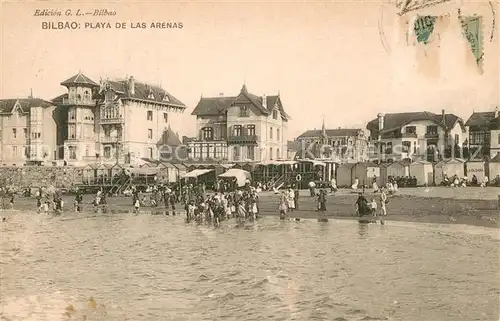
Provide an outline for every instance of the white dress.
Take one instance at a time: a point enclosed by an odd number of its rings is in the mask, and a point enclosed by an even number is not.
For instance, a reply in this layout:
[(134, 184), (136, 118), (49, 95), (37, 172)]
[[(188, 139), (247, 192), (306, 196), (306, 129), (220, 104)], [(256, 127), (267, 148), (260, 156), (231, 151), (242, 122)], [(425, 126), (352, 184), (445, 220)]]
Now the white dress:
[(291, 190), (288, 192), (287, 199), (288, 208), (293, 209), (295, 208), (295, 194), (293, 190)]

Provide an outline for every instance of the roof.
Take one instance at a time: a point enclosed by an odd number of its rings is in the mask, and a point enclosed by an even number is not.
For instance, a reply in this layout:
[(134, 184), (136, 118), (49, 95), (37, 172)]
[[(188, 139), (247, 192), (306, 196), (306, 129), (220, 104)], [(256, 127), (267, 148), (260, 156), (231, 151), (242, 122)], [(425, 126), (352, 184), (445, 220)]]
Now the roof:
[(500, 153), (499, 153), (489, 161), (492, 163), (500, 163)]
[(264, 105), (264, 97), (258, 96), (248, 92), (246, 85), (243, 85), (239, 95), (235, 96), (228, 96), (201, 98), (197, 105), (191, 114), (198, 116), (214, 116), (222, 114), (235, 104), (242, 103), (250, 103), (260, 111), (263, 115), (269, 115), (276, 105), (277, 105), (284, 119), (287, 120), (291, 118), (286, 113), (283, 108), (279, 94), (271, 96), (265, 96), (266, 100)]
[(297, 141), (287, 141), (287, 150), (291, 152), (296, 152), (300, 150), (301, 148), (301, 143)]
[(182, 145), (182, 143), (179, 138), (177, 134), (172, 130), (170, 126), (163, 132), (161, 139), (157, 142), (157, 145), (161, 145), (176, 146)]
[[(129, 85), (130, 79), (122, 79), (124, 80), (105, 81), (104, 84), (109, 84), (112, 89), (122, 98), (129, 99), (137, 99), (146, 100), (154, 102), (178, 106), (176, 107), (186, 108), (186, 105), (179, 100), (171, 94), (162, 88), (158, 86), (151, 85), (134, 80), (134, 93), (132, 94), (129, 90)], [(150, 93), (152, 94), (152, 98), (150, 98)]]
[[(409, 123), (413, 121), (424, 120), (429, 120), (434, 122), (438, 125), (442, 126), (446, 126), (448, 128), (453, 128), (453, 127), (457, 121), (462, 122), (464, 121), (461, 118), (453, 114), (445, 114), (445, 124), (443, 124), (442, 119), (442, 114), (436, 114), (426, 111), (421, 112), (392, 113), (384, 114), (384, 127), (382, 132), (386, 132), (398, 129)], [(378, 118), (372, 120), (368, 123), (366, 128), (371, 131), (378, 131)]]
[[(338, 129), (327, 129), (325, 130), (327, 138), (328, 137), (339, 137), (358, 136), (358, 135), (361, 130), (362, 129), (354, 129), (340, 128)], [(318, 130), (314, 129), (315, 130), (309, 130), (297, 137), (299, 138), (320, 137), (322, 134), (322, 129)], [(378, 122), (377, 125), (378, 127)]]
[(465, 124), (467, 126), (487, 126), (491, 121), (495, 119), (495, 114), (494, 110), (489, 112), (474, 112), (470, 117)]
[(79, 72), (79, 73), (62, 82), (61, 81), (61, 85), (68, 87), (68, 86), (75, 85), (82, 85), (92, 87), (99, 87), (99, 85), (88, 77), (83, 74)]
[(500, 130), (500, 116), (499, 116), (490, 121), (489, 125), (488, 125), (490, 130)]
[(48, 101), (42, 99), (36, 98), (20, 98), (16, 99), (4, 99), (0, 100), (0, 113), (12, 113), (13, 109), (17, 102), (20, 106), (23, 112), (28, 112), (30, 108), (35, 107), (41, 107), (45, 108), (47, 107), (54, 106), (54, 104)]

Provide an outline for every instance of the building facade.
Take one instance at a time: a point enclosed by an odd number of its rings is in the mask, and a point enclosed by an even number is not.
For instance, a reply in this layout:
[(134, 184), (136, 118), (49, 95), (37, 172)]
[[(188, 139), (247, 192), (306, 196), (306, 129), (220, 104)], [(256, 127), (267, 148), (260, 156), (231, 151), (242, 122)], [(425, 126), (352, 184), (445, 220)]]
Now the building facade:
[(264, 95), (260, 97), (249, 93), (244, 84), (239, 94), (231, 97), (224, 96), (207, 98), (202, 97), (192, 113), (196, 118), (197, 135), (195, 139), (188, 142), (189, 152), (189, 157), (196, 160), (212, 160), (236, 162), (269, 161), (287, 158), (287, 145), (286, 134), (289, 117), (284, 110), (281, 100), (280, 95), (270, 96)]
[(363, 129), (326, 129), (323, 123), (322, 130), (309, 130), (298, 136), (296, 140), (300, 145), (300, 157), (305, 158), (315, 158), (332, 159), (339, 163), (350, 163), (363, 162), (368, 160), (368, 140)]
[(449, 158), (454, 157), (459, 158), (463, 157), (463, 148), (467, 141), (467, 131), (462, 119), (454, 114), (446, 114), (444, 109), (440, 115), (428, 112), (417, 112), (382, 114), (368, 123), (367, 128), (370, 132), (370, 141), (373, 148), (370, 152), (370, 157), (372, 161), (395, 161), (407, 159), (416, 160), (424, 160), (432, 162), (438, 161), (444, 158)]
[(494, 158), (500, 151), (499, 123), (499, 112), (497, 106), (494, 111), (484, 112), (474, 112), (465, 124), (467, 126), (469, 134), (468, 145), (468, 150), (469, 158), (474, 159)]
[(50, 102), (40, 99), (31, 97), (23, 99), (8, 99), (0, 100), (0, 164), (4, 166), (21, 166), (25, 164), (39, 164), (53, 161), (57, 159), (57, 144), (56, 139), (57, 125), (54, 116), (55, 105)]
[(80, 73), (61, 83), (68, 91), (52, 101), (58, 106), (60, 123), (59, 128), (58, 141), (64, 145), (64, 152), (62, 156), (67, 164), (80, 165), (92, 162), (115, 162), (134, 163), (143, 158), (159, 159), (161, 155), (175, 153), (175, 146), (181, 146), (178, 135), (174, 134), (170, 124), (181, 124), (180, 116), (184, 111), (186, 106), (172, 95), (159, 87), (135, 81), (134, 77), (121, 80), (101, 80), (99, 84)]

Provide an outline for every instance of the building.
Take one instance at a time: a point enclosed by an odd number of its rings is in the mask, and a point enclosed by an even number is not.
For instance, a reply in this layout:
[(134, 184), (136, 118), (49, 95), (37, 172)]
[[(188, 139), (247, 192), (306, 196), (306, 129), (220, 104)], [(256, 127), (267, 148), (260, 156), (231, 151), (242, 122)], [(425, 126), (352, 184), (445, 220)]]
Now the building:
[(494, 111), (484, 112), (474, 112), (465, 124), (467, 126), (469, 133), (468, 148), (469, 158), (474, 159), (482, 159), (490, 157), (493, 158), (500, 151), (499, 122), (499, 112), (497, 106)]
[[(163, 154), (171, 155), (175, 153), (172, 146), (172, 134), (171, 124), (180, 124), (180, 116), (187, 107), (172, 95), (160, 87), (138, 82), (132, 76), (122, 80), (101, 80), (99, 84), (81, 73), (71, 77), (60, 84), (66, 88), (68, 92), (52, 100), (58, 107), (58, 118), (60, 126), (57, 139), (59, 143), (64, 145), (64, 153), (59, 155), (69, 164), (79, 165), (91, 162), (118, 162), (133, 163), (142, 158), (158, 159)], [(177, 134), (174, 143), (181, 145)]]
[(343, 128), (333, 129), (326, 129), (324, 123), (321, 130), (309, 130), (298, 136), (296, 140), (300, 143), (303, 158), (326, 158), (333, 159), (340, 163), (350, 163), (363, 162), (368, 160), (368, 140), (363, 129), (347, 129)]
[(292, 141), (287, 141), (287, 160), (292, 160), (296, 159), (300, 157), (300, 155), (299, 151), (301, 150), (301, 145), (299, 141), (294, 140)]
[(454, 114), (446, 114), (444, 109), (441, 114), (436, 114), (424, 111), (418, 112), (379, 114), (377, 118), (372, 120), (367, 124), (367, 128), (370, 132), (370, 140), (373, 144), (374, 148), (371, 152), (371, 159), (383, 161), (394, 161), (406, 159), (419, 160), (425, 160), (431, 162), (435, 162), (443, 158), (460, 157), (465, 143), (467, 139), (467, 132), (462, 119)]
[(192, 113), (196, 118), (197, 138), (188, 142), (190, 158), (200, 160), (225, 160), (233, 162), (246, 161), (267, 161), (287, 158), (287, 142), (286, 138), (287, 125), (290, 118), (285, 112), (279, 95), (269, 96), (264, 95), (259, 97), (248, 92), (244, 84), (239, 94), (231, 97), (223, 96), (207, 98), (202, 97)]
[(27, 164), (39, 164), (54, 161), (57, 157), (57, 146), (55, 134), (57, 130), (56, 121), (54, 117), (54, 111), (56, 106), (50, 102), (41, 99), (29, 97), (22, 99), (6, 99), (0, 100), (0, 164), (4, 166), (21, 166)]

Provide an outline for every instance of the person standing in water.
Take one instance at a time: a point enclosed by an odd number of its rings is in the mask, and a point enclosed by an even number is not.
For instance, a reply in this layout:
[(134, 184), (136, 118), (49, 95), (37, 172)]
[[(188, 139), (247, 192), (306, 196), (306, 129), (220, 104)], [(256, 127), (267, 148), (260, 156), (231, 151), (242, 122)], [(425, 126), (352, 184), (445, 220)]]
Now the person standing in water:
[(381, 191), (380, 198), (381, 212), (381, 216), (386, 216), (387, 214), (386, 205), (387, 201), (386, 188), (383, 188)]

